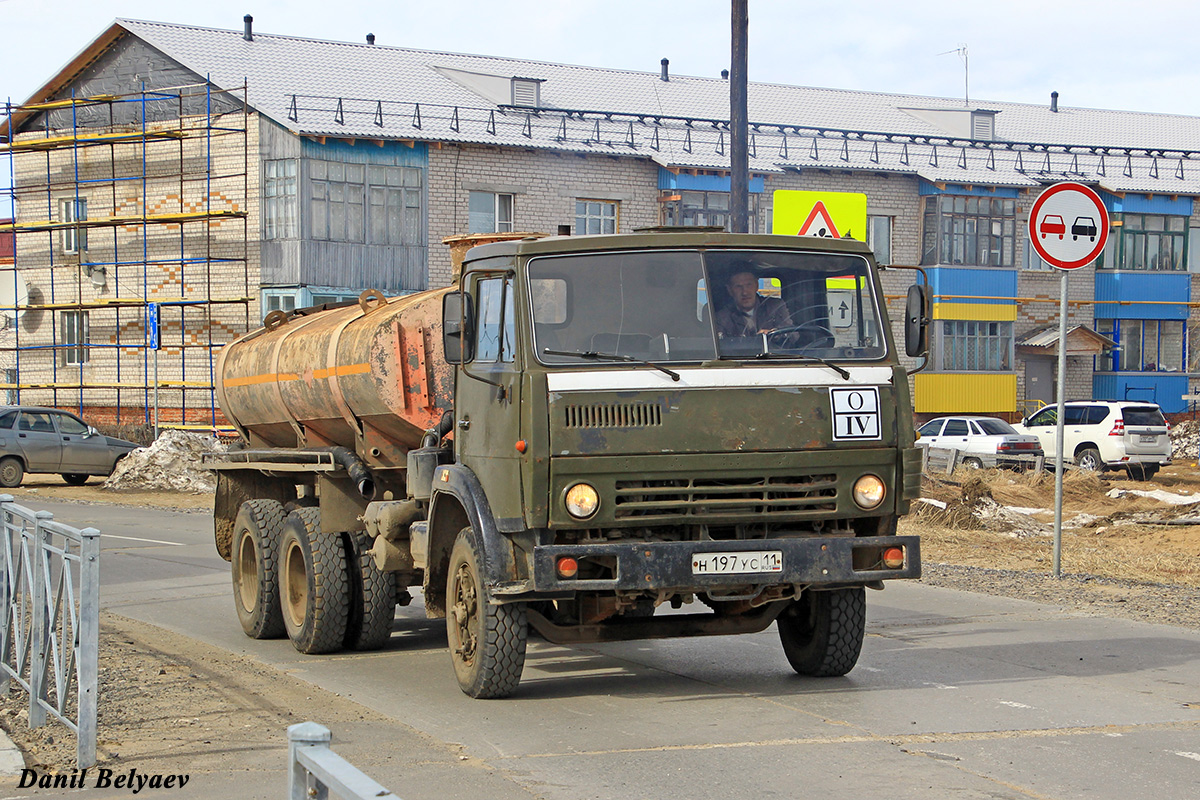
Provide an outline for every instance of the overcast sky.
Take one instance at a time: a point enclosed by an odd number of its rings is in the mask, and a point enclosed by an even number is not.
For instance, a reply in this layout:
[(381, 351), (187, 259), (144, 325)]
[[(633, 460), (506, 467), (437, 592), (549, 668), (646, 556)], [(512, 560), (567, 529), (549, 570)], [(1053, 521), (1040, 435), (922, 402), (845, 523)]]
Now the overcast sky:
[[(1190, 33), (1200, 29), (1200, 1), (1162, 0), (1149, 4), (1096, 0), (1010, 0), (1006, 2), (911, 0), (833, 0), (749, 0), (749, 76), (752, 81), (962, 98), (964, 94), (964, 62), (955, 50), (966, 46), (971, 100), (1048, 103), (1051, 90), (1060, 92), (1060, 105), (1200, 115), (1200, 62), (1190, 45)], [(378, 44), (657, 72), (661, 57), (670, 58), (672, 73), (716, 77), (729, 64), (729, 0), (692, 0), (688, 2), (529, 0), (460, 0), (386, 3), (351, 0), (207, 0), (187, 4), (157, 0), (0, 0), (0, 100), (23, 101), (118, 17), (240, 30), (245, 13), (253, 14), (258, 32), (359, 42), (372, 31)]]

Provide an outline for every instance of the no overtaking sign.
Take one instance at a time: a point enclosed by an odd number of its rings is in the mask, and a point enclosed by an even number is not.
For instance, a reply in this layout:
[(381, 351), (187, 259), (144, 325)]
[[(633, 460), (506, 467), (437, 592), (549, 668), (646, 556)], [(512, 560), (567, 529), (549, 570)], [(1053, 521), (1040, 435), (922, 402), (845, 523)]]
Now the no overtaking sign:
[(1029, 235), (1031, 243), (1039, 256), (1054, 267), (1069, 270), (1085, 266), (1093, 262), (1104, 249), (1109, 234), (1109, 221), (1108, 214), (1100, 197), (1089, 187), (1072, 181), (1050, 185), (1035, 201), (1029, 217)]

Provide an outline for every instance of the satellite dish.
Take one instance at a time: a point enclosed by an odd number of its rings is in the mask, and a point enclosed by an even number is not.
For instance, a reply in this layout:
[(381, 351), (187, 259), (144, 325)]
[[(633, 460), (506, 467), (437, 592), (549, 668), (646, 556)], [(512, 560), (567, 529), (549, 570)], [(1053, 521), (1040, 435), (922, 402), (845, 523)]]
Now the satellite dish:
[(24, 280), (16, 270), (0, 270), (0, 315), (7, 320), (21, 319), (27, 310), (23, 307), (29, 305), (29, 294), (27, 286)]

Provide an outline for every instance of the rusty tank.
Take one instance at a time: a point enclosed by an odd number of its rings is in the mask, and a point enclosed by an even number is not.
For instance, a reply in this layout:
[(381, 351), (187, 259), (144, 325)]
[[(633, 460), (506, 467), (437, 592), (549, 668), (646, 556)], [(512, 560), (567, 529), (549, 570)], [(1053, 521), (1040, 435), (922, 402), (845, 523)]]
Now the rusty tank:
[(345, 446), (376, 467), (404, 467), (404, 453), (419, 446), (424, 432), (435, 425), (452, 403), (453, 374), (442, 358), (441, 303), (448, 288), (389, 298), (376, 291), (364, 292), (359, 302), (337, 307), (268, 314), (263, 327), (242, 336), (222, 349), (217, 360), (217, 394), (221, 407), (252, 447), (291, 448)]

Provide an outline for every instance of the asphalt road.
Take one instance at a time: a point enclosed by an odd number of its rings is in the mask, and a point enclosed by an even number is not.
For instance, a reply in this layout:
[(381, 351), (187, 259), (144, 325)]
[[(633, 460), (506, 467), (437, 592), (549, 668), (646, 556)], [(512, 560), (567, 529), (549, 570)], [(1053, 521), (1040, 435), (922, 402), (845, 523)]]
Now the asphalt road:
[(506, 701), (473, 701), (460, 694), (451, 672), (442, 622), (426, 620), (418, 602), (399, 610), (390, 647), (379, 653), (304, 657), (283, 641), (252, 641), (241, 634), (232, 605), (227, 564), (214, 554), (209, 515), (42, 502), (61, 521), (102, 530), (102, 604), (113, 612), (156, 624), (261, 661), (365, 704), (443, 742), (457, 743), (536, 796), (553, 799), (878, 797), (901, 798), (1053, 798), (1189, 800), (1200, 796), (1200, 631), (1078, 615), (1055, 607), (898, 582), (868, 596), (868, 635), (858, 667), (844, 679), (803, 679), (791, 673), (774, 629), (746, 636), (563, 647), (532, 641), (519, 693)]

